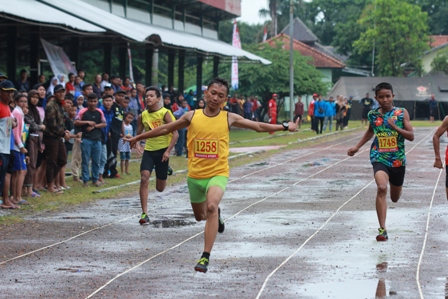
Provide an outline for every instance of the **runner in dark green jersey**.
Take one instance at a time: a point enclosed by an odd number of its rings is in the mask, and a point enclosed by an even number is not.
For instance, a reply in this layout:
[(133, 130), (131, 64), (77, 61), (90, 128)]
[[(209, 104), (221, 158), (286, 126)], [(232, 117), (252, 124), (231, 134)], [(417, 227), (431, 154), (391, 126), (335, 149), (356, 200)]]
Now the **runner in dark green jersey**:
[(357, 145), (348, 150), (348, 155), (353, 156), (367, 142), (375, 135), (370, 152), (370, 159), (373, 166), (375, 180), (377, 185), (376, 206), (377, 214), (380, 227), (378, 230), (377, 241), (388, 241), (386, 226), (387, 205), (386, 201), (387, 191), (387, 184), (389, 181), (390, 189), (390, 197), (393, 202), (397, 202), (401, 195), (405, 172), (405, 168), (406, 162), (404, 140), (413, 141), (414, 137), (413, 130), (407, 110), (403, 108), (398, 108), (393, 106), (394, 95), (392, 86), (388, 83), (379, 83), (375, 89), (375, 98), (378, 102), (380, 106), (377, 110), (372, 110), (368, 113), (369, 127)]

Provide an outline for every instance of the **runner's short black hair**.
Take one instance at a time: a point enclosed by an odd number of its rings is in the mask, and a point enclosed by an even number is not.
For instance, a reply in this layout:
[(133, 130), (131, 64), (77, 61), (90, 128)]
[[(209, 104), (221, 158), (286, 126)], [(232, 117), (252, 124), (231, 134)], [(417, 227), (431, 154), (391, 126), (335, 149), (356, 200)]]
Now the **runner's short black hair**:
[(393, 95), (393, 89), (392, 85), (386, 82), (381, 82), (383, 83), (379, 83), (375, 88), (375, 97), (379, 91), (383, 89), (390, 90)]
[(227, 93), (228, 95), (229, 91), (229, 85), (228, 81), (222, 78), (218, 77), (216, 77), (209, 82), (208, 87), (209, 89), (213, 84), (217, 84), (226, 87)]
[(161, 94), (161, 92), (159, 88), (154, 86), (149, 86), (148, 88), (147, 86), (145, 93), (147, 93), (147, 92), (152, 90), (156, 92), (157, 99), (158, 98), (160, 98)]

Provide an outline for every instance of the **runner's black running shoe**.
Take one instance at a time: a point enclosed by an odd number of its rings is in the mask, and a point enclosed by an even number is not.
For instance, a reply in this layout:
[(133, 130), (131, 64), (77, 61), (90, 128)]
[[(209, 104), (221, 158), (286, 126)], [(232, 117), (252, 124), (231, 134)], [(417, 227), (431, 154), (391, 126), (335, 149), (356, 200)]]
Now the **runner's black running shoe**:
[(204, 257), (202, 257), (198, 262), (194, 269), (199, 272), (206, 273), (208, 269), (209, 259)]
[(171, 176), (173, 174), (173, 170), (169, 165), (168, 167), (167, 174)]
[(387, 241), (388, 239), (387, 231), (382, 228), (379, 228), (378, 231), (379, 231), (379, 235), (377, 235), (376, 240), (379, 241)]
[(150, 220), (147, 214), (146, 213), (142, 213), (141, 218), (139, 221), (140, 225), (147, 224), (149, 224)]
[(221, 217), (220, 214), (221, 211), (219, 207), (218, 208), (218, 219), (219, 223), (218, 230), (219, 233), (223, 233), (225, 229), (225, 225), (224, 222)]

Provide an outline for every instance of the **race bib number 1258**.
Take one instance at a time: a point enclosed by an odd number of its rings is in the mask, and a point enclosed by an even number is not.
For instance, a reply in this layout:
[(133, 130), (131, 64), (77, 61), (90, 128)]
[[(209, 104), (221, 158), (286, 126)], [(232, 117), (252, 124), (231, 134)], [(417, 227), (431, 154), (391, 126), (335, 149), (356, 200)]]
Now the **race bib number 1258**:
[(214, 159), (218, 158), (218, 153), (219, 145), (218, 140), (212, 140), (206, 139), (208, 140), (195, 140), (194, 145), (194, 156), (200, 158), (210, 158)]

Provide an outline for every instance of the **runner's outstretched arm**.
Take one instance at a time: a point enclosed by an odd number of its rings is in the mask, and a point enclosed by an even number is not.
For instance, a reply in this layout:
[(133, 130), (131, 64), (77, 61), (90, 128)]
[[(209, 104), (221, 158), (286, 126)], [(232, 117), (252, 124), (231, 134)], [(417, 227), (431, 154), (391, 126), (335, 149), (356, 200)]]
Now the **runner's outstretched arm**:
[[(239, 115), (234, 113), (229, 113), (229, 125), (241, 128), (251, 129), (257, 132), (266, 132), (283, 131), (284, 129), (283, 125), (279, 124), (270, 124), (261, 122), (257, 122), (250, 120), (246, 119)], [(299, 119), (297, 119), (296, 122), (291, 122), (293, 121), (288, 122), (288, 131), (293, 132), (297, 131)]]
[(132, 138), (123, 138), (123, 140), (130, 143), (131, 148), (134, 148), (138, 141), (146, 139), (164, 135), (168, 134), (172, 132), (188, 126), (193, 115), (195, 111), (190, 111), (185, 114), (179, 119), (175, 121), (161, 126), (153, 129), (149, 131), (138, 135)]

